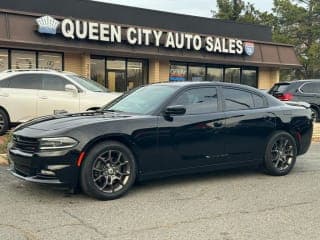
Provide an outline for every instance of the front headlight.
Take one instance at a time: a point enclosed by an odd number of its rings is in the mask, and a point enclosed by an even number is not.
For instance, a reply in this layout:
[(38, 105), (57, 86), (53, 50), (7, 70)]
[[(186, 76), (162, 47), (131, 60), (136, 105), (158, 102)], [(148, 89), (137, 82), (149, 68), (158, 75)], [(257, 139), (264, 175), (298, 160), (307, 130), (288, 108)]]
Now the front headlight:
[(40, 141), (40, 147), (39, 145), (40, 150), (61, 150), (70, 148), (75, 147), (78, 143), (78, 141), (72, 138), (68, 137), (55, 137), (53, 138), (41, 138)]

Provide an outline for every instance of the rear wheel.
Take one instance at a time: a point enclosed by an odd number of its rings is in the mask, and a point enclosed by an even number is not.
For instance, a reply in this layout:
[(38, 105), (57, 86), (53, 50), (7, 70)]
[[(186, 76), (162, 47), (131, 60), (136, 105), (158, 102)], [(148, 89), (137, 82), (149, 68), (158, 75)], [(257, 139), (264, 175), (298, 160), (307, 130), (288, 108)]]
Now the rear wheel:
[(4, 110), (2, 109), (0, 109), (0, 135), (3, 135), (8, 131), (9, 127), (9, 120), (8, 116)]
[(295, 164), (297, 155), (297, 148), (296, 143), (293, 137), (289, 134), (285, 132), (278, 132), (271, 137), (268, 144), (266, 148), (264, 160), (264, 168), (267, 174), (275, 176), (280, 176), (287, 175), (291, 171)]
[(102, 200), (110, 200), (118, 198), (127, 193), (135, 181), (136, 175), (136, 166), (134, 157), (130, 150), (124, 145), (118, 142), (111, 141), (107, 141), (98, 144), (94, 147), (91, 150), (86, 157), (81, 170), (80, 180), (83, 191), (90, 196)]

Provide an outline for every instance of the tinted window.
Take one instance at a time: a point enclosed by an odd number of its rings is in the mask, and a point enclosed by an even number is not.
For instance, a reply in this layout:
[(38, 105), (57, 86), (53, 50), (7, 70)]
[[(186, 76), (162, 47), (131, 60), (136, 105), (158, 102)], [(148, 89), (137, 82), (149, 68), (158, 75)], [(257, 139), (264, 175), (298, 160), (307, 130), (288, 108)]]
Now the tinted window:
[(200, 114), (204, 113), (217, 112), (218, 108), (218, 101), (217, 92), (216, 88), (196, 88), (198, 89), (194, 89), (188, 90), (181, 95), (176, 99), (172, 105), (184, 105), (186, 108), (186, 114)]
[(41, 89), (42, 87), (41, 75), (37, 74), (23, 74), (21, 75), (15, 76), (10, 78), (10, 80), (9, 87), (11, 88), (30, 89)]
[(2, 79), (4, 80), (0, 80), (0, 88), (7, 88), (9, 85), (9, 79)]
[(285, 83), (287, 84), (276, 84), (270, 89), (269, 93), (273, 94), (273, 93), (277, 92), (279, 93), (283, 93), (288, 88), (289, 84)]
[(307, 83), (304, 85), (303, 86), (301, 89), (302, 92), (305, 93), (320, 93), (320, 82), (318, 83), (319, 82), (314, 82), (312, 83)]
[(58, 76), (52, 75), (42, 75), (43, 85), (43, 90), (61, 91), (65, 91), (65, 85), (67, 84), (71, 84), (70, 82), (63, 78)]
[(264, 101), (263, 97), (260, 96), (255, 94), (252, 94), (253, 99), (255, 108), (263, 108), (264, 106)]
[(248, 92), (236, 89), (233, 89), (223, 88), (223, 92), (225, 103), (225, 105), (226, 111), (239, 110), (243, 110), (247, 109), (254, 108), (254, 104), (252, 96), (252, 94)]

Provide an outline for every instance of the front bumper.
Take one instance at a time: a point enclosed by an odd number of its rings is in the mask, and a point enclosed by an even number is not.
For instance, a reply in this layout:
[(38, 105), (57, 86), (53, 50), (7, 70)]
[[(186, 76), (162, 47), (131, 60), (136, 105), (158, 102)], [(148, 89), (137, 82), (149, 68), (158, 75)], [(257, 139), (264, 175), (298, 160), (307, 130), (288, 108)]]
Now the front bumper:
[(66, 185), (72, 187), (76, 187), (78, 183), (78, 178), (79, 170), (76, 164), (76, 160), (79, 155), (77, 151), (72, 151), (72, 150), (68, 152), (64, 151), (43, 153), (26, 153), (14, 148), (8, 148), (8, 156), (10, 164), (9, 171), (16, 177), (23, 180), (36, 183), (47, 184)]

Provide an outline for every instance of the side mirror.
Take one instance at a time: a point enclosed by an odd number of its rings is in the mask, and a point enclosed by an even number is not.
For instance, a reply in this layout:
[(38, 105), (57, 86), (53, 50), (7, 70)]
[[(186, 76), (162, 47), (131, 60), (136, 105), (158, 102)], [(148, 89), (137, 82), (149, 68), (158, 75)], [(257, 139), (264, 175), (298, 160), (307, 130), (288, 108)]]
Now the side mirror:
[(173, 106), (168, 106), (165, 110), (165, 114), (166, 116), (177, 115), (184, 115), (186, 113), (186, 109), (185, 106), (181, 105), (175, 105)]
[(78, 90), (74, 85), (70, 84), (66, 84), (65, 87), (65, 91), (70, 92), (75, 94), (78, 93)]

